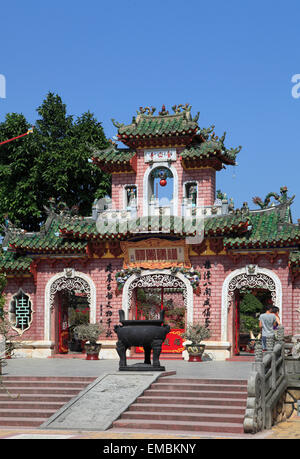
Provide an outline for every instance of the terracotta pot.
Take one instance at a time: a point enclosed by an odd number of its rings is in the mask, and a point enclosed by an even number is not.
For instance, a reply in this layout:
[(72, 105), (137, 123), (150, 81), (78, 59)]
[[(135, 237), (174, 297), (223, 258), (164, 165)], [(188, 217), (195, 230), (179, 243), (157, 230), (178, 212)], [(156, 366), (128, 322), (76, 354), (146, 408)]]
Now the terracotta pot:
[(202, 361), (202, 357), (205, 347), (205, 345), (203, 344), (189, 344), (191, 345), (186, 345), (186, 350), (188, 351), (189, 357), (189, 362), (200, 362)]
[(101, 344), (97, 344), (86, 343), (84, 347), (85, 347), (86, 356), (86, 360), (99, 360), (99, 353), (101, 348)]

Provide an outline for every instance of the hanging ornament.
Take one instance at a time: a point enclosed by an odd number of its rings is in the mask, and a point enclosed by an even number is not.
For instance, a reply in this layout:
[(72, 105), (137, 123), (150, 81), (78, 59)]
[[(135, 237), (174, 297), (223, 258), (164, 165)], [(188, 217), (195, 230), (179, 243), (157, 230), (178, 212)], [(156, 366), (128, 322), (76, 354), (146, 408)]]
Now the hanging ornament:
[(161, 170), (160, 172), (159, 170), (160, 185), (163, 187), (167, 185), (166, 175), (167, 177), (167, 175), (165, 171)]

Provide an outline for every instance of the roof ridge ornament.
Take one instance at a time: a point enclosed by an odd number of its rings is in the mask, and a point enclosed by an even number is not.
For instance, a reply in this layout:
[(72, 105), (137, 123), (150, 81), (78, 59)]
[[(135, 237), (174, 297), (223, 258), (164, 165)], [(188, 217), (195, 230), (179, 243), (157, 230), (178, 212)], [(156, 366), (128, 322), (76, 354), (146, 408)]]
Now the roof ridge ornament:
[(0, 225), (0, 226), (4, 233), (4, 237), (2, 242), (2, 246), (6, 248), (9, 239), (11, 238), (18, 237), (24, 237), (27, 231), (23, 229), (16, 226), (15, 225), (15, 224), (11, 222), (8, 216), (8, 214), (4, 214), (4, 224)]
[(119, 129), (120, 128), (124, 126), (126, 125), (124, 123), (120, 123), (116, 121), (114, 121), (116, 120), (112, 118), (111, 120), (114, 126)]
[(163, 103), (161, 111), (159, 113), (160, 116), (164, 116), (169, 115), (169, 111), (167, 111), (165, 106)]
[(182, 113), (184, 111), (190, 111), (191, 109), (191, 105), (187, 103), (185, 105), (181, 104), (177, 105), (173, 105), (172, 108), (174, 112), (174, 113), (178, 114), (176, 113)]
[(151, 109), (148, 105), (147, 107), (140, 107), (138, 112), (137, 110), (137, 114), (139, 115), (142, 114), (146, 114), (148, 116), (153, 116), (153, 115), (156, 110), (156, 108), (155, 107), (151, 107)]
[(73, 205), (70, 209), (68, 206), (65, 202), (61, 201), (56, 203), (56, 202), (55, 198), (51, 197), (48, 201), (49, 203), (49, 207), (45, 206), (46, 205), (43, 206), (46, 212), (50, 217), (55, 215), (59, 217), (64, 218), (71, 220), (76, 220), (85, 218), (78, 215), (79, 211), (79, 205)]
[(257, 196), (253, 198), (253, 203), (257, 205), (262, 209), (265, 209), (269, 207), (274, 206), (274, 203), (269, 206), (272, 197), (280, 204), (290, 203), (294, 200), (295, 196), (294, 194), (290, 199), (287, 194), (288, 190), (286, 186), (284, 186), (280, 188), (280, 196), (279, 194), (275, 192), (271, 192), (267, 194), (264, 200), (264, 201), (259, 197)]
[(206, 128), (200, 128), (197, 134), (199, 134), (206, 140), (208, 140), (211, 133), (214, 131), (215, 125), (211, 125), (210, 127)]

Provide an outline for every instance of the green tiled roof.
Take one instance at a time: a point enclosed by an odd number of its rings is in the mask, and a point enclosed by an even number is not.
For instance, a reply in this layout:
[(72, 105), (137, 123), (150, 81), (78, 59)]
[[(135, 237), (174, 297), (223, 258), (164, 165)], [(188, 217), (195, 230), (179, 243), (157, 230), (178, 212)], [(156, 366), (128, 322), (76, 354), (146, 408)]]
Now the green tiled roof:
[(180, 234), (183, 232), (187, 234), (193, 234), (197, 230), (196, 221), (186, 221), (181, 217), (163, 217), (165, 216), (159, 217), (142, 217), (131, 220), (127, 220), (123, 221), (119, 220), (111, 221), (104, 221), (99, 233), (97, 229), (95, 221), (85, 221), (77, 222), (61, 225), (60, 229), (62, 233), (67, 235), (70, 234), (77, 238), (84, 238), (91, 239), (95, 238), (102, 239), (110, 239), (119, 236), (123, 238), (138, 232), (146, 233), (150, 230), (155, 231), (163, 231), (169, 228), (169, 221), (170, 223), (170, 232), (176, 234)]
[(243, 237), (230, 237), (224, 238), (224, 245), (227, 249), (244, 248), (284, 247), (291, 247), (300, 244), (300, 226), (290, 223), (289, 216), (289, 206), (280, 205), (265, 211), (252, 211), (249, 215), (249, 230)]
[(203, 161), (209, 158), (214, 158), (218, 159), (226, 164), (235, 165), (236, 161), (236, 156), (240, 149), (241, 148), (228, 150), (221, 141), (215, 140), (208, 140), (204, 142), (195, 142), (189, 146), (188, 146), (181, 152), (181, 156), (182, 160), (190, 160), (194, 161), (199, 160)]
[(57, 253), (67, 253), (80, 252), (85, 253), (87, 243), (85, 241), (62, 238), (59, 231), (60, 222), (59, 219), (53, 218), (46, 232), (43, 231), (26, 235), (16, 236), (9, 239), (9, 249), (21, 251), (29, 253), (46, 253), (50, 252)]
[(222, 163), (230, 165), (235, 165), (236, 156), (242, 147), (228, 150), (224, 145), (226, 133), (220, 138), (214, 135), (214, 125), (209, 128), (200, 128), (198, 124), (199, 113), (193, 118), (191, 114), (191, 106), (187, 105), (183, 105), (173, 106), (174, 113), (170, 115), (163, 105), (162, 111), (156, 116), (152, 115), (156, 109), (147, 107), (139, 110), (136, 117), (133, 117), (131, 124), (126, 125), (112, 120), (118, 131), (117, 138), (122, 142), (131, 148), (125, 149), (120, 149), (113, 143), (107, 148), (101, 151), (96, 151), (91, 148), (92, 157), (95, 164), (107, 172), (118, 172), (135, 170), (131, 162), (135, 155), (135, 149), (149, 147), (153, 148), (160, 147), (162, 143), (169, 145), (185, 145), (186, 147), (181, 154), (181, 159), (186, 167), (195, 167), (200, 165), (195, 163), (201, 159), (201, 166), (206, 166), (209, 159), (209, 166), (214, 167), (219, 170), (223, 167)]
[[(124, 222), (120, 219), (103, 221), (103, 226), (97, 229), (95, 220), (91, 218), (69, 218), (51, 214), (43, 229), (38, 233), (24, 234), (11, 236), (7, 244), (9, 250), (1, 252), (0, 269), (7, 271), (28, 271), (32, 259), (30, 254), (70, 254), (74, 253), (86, 255), (88, 241), (95, 240), (124, 240), (135, 235), (156, 232), (162, 236), (167, 235), (173, 235), (177, 237), (193, 236), (199, 234), (202, 228), (201, 221), (195, 218), (186, 219), (185, 217), (178, 216), (142, 217)], [(238, 211), (224, 215), (207, 217), (204, 221), (205, 237), (223, 237), (225, 250), (258, 249), (268, 247), (281, 247), (294, 248), (290, 261), (295, 264), (300, 257), (297, 249), (300, 243), (300, 226), (291, 223), (289, 204), (285, 203), (259, 211)]]
[(222, 216), (210, 217), (205, 220), (205, 236), (222, 236), (227, 234), (236, 233), (242, 233), (246, 230), (248, 225), (249, 219), (248, 215), (244, 214), (245, 215), (234, 214), (236, 213), (232, 213)]
[(15, 253), (8, 251), (1, 250), (0, 253), (0, 271), (5, 272), (29, 272), (30, 265), (33, 260), (29, 257), (25, 256), (20, 256)]
[(126, 136), (138, 137), (168, 136), (176, 134), (183, 134), (195, 132), (198, 130), (198, 126), (197, 122), (191, 119), (190, 112), (183, 111), (185, 112), (177, 113), (172, 115), (152, 116), (141, 114), (134, 118), (132, 123), (128, 125), (118, 125), (118, 135), (120, 139)]
[(99, 162), (124, 163), (129, 163), (131, 158), (135, 155), (135, 151), (129, 149), (121, 148), (117, 148), (116, 144), (111, 144), (109, 147), (103, 150), (92, 150), (92, 154), (94, 159), (98, 160)]
[[(99, 233), (96, 227), (96, 222), (92, 220), (85, 220), (70, 222), (63, 222), (60, 226), (60, 231), (66, 235), (71, 235), (75, 238), (90, 239), (96, 238), (105, 239), (117, 236), (126, 237), (139, 231), (144, 233), (150, 230), (163, 232), (167, 227), (170, 221), (170, 232), (179, 235), (198, 234), (201, 229), (201, 222), (195, 219), (187, 219), (181, 216), (161, 217), (141, 217), (128, 222), (117, 221), (104, 223), (102, 228)], [(247, 226), (248, 219), (247, 216), (233, 214), (229, 214), (225, 216), (219, 216), (206, 218), (204, 222), (205, 236), (217, 236), (244, 231)]]
[(67, 220), (62, 221), (59, 226), (59, 231), (64, 235), (73, 235), (74, 238), (84, 239), (88, 239), (98, 235), (98, 232), (96, 228), (96, 221), (90, 218), (86, 218), (81, 220), (75, 220), (71, 221)]

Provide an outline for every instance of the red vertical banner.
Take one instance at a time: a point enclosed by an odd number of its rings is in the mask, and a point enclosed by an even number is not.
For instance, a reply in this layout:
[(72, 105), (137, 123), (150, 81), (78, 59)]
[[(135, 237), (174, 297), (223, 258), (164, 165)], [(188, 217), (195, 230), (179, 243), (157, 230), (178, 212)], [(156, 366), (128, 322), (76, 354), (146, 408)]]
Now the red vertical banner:
[(60, 295), (59, 300), (59, 341), (58, 352), (63, 354), (68, 352), (69, 331), (68, 328), (68, 311), (66, 302), (64, 299), (62, 295)]

